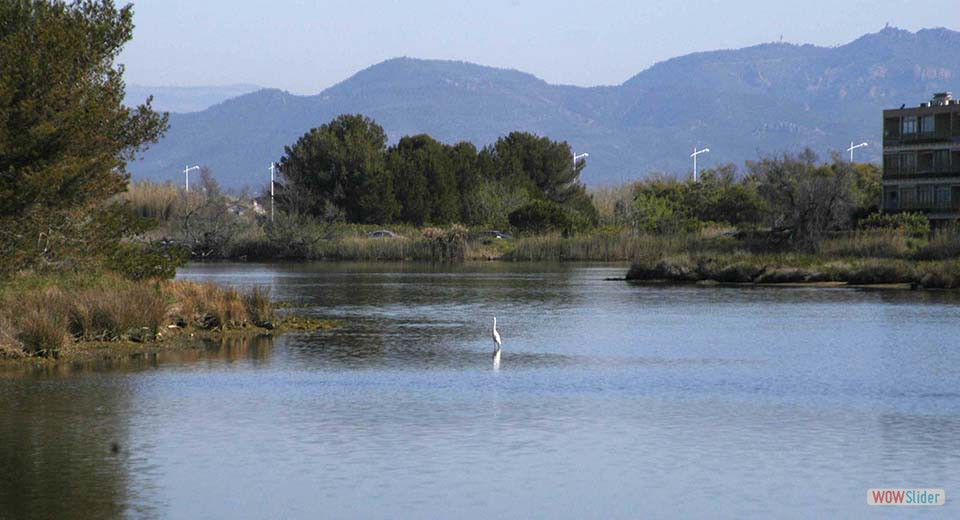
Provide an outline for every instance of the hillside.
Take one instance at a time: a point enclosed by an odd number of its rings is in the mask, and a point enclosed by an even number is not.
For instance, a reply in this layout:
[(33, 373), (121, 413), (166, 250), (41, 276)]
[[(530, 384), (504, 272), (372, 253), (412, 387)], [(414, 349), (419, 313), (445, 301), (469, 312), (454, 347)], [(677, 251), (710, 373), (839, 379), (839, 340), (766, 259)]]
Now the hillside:
[(153, 107), (159, 111), (183, 113), (201, 111), (226, 100), (261, 89), (257, 86), (248, 84), (240, 84), (220, 86), (150, 86), (131, 84), (126, 87), (126, 105), (134, 106), (142, 102), (150, 96), (154, 96)]
[(467, 140), (483, 145), (510, 131), (527, 130), (570, 142), (576, 150), (591, 153), (584, 180), (593, 185), (613, 183), (658, 171), (689, 171), (689, 150), (696, 144), (712, 148), (702, 163), (736, 162), (756, 158), (758, 154), (800, 150), (807, 145), (824, 154), (843, 148), (852, 140), (868, 140), (874, 145), (861, 151), (859, 159), (879, 161), (881, 109), (926, 101), (934, 91), (960, 90), (960, 33), (944, 29), (910, 31), (888, 28), (834, 48), (775, 43), (740, 49), (697, 53), (660, 62), (618, 86), (586, 88), (551, 85), (529, 74), (459, 62), (397, 58), (373, 66), (314, 96), (298, 96), (275, 90), (262, 90), (232, 99), (198, 113), (172, 114), (167, 137), (130, 168), (138, 178), (175, 179), (185, 163), (209, 165), (226, 186), (263, 185), (268, 163), (281, 157), (283, 149), (306, 131), (342, 113), (363, 113), (379, 121), (393, 141), (404, 135), (425, 132), (447, 142)]

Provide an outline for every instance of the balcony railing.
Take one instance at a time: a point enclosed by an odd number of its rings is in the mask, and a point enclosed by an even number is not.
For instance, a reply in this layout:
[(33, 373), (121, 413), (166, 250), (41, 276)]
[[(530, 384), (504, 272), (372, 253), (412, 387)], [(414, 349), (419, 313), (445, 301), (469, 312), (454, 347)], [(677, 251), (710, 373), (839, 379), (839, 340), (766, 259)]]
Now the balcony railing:
[(954, 132), (947, 130), (943, 131), (908, 133), (901, 133), (897, 136), (889, 135), (884, 135), (884, 143), (887, 145), (894, 145), (898, 143), (904, 143), (902, 144), (960, 140), (960, 131)]

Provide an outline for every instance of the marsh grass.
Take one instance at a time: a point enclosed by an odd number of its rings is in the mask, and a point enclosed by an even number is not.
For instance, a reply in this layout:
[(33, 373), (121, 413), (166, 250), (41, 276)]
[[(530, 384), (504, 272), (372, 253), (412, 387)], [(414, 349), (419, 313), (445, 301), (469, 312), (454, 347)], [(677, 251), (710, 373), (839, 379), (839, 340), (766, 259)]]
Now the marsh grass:
[[(229, 330), (255, 326), (271, 326), (274, 315), (268, 290), (259, 288), (245, 291), (186, 281), (137, 283), (106, 275), (96, 279), (90, 277), (64, 278), (54, 282), (30, 276), (15, 280), (0, 292), (0, 357), (16, 357), (18, 353), (32, 355), (54, 355), (70, 342), (155, 341), (164, 333), (175, 333), (179, 330)], [(178, 325), (170, 332), (169, 325)]]
[(916, 240), (910, 239), (900, 232), (895, 230), (878, 230), (876, 231), (857, 231), (841, 237), (827, 239), (821, 244), (819, 252), (823, 255), (831, 257), (886, 258), (909, 258), (915, 247)]
[(505, 255), (506, 259), (518, 261), (625, 261), (641, 259), (653, 259), (682, 252), (719, 251), (731, 251), (737, 247), (736, 242), (728, 237), (705, 237), (698, 233), (684, 234), (638, 234), (628, 230), (617, 228), (608, 228), (592, 232), (566, 237), (556, 234), (522, 237), (516, 240), (514, 248)]
[(186, 208), (195, 207), (202, 203), (204, 196), (201, 192), (186, 192), (177, 185), (170, 183), (157, 183), (149, 181), (139, 181), (129, 185), (127, 191), (118, 195), (117, 200), (128, 203), (138, 216), (154, 219), (161, 223), (169, 222)]

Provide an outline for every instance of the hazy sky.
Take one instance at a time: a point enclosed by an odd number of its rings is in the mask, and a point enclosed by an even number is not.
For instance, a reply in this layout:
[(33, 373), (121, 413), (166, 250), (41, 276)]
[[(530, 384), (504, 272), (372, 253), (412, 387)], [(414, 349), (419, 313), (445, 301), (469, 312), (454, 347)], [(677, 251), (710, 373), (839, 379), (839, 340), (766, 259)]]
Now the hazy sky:
[(863, 34), (881, 29), (886, 23), (909, 30), (930, 27), (960, 28), (959, 0), (819, 0), (794, 1), (762, 0), (651, 1), (479, 0), (460, 2), (435, 1), (205, 0), (134, 0), (137, 28), (120, 61), (127, 66), (127, 82), (150, 85), (213, 85), (245, 82), (303, 93), (316, 93), (375, 63), (397, 56), (462, 60), (529, 72), (552, 83), (583, 85), (618, 84), (658, 61), (696, 51), (740, 47), (777, 40), (826, 46), (845, 43)]

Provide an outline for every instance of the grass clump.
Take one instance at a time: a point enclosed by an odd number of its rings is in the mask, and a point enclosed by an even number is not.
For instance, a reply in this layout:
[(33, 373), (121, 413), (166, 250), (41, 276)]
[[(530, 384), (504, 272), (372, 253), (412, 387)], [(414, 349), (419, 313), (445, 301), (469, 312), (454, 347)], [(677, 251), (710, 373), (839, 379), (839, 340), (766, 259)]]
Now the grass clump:
[(272, 328), (275, 316), (268, 289), (257, 288), (245, 291), (186, 281), (156, 282), (134, 282), (117, 277), (105, 275), (98, 278), (86, 277), (68, 277), (52, 280), (30, 276), (15, 280), (0, 293), (0, 357), (19, 357), (23, 355), (55, 355), (71, 342), (147, 342), (160, 340), (164, 334), (171, 335), (190, 330), (219, 330), (240, 329), (252, 326)]

